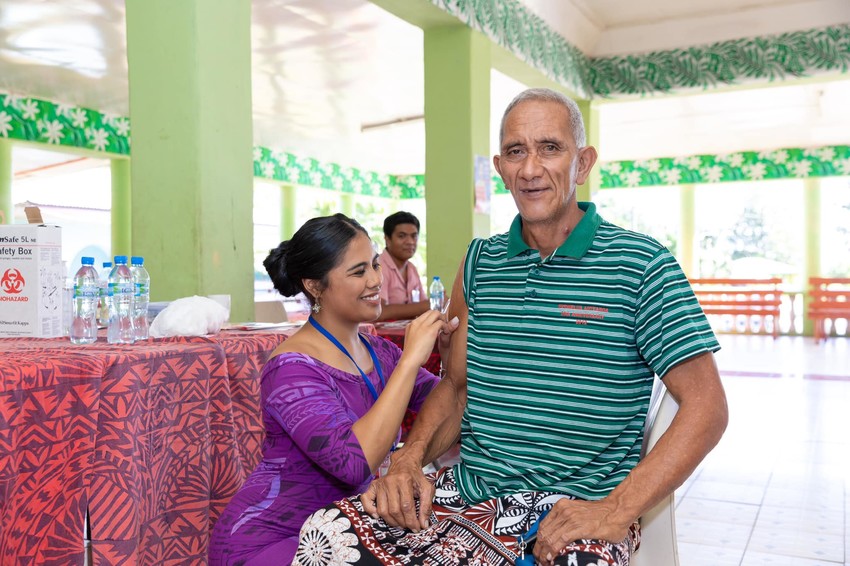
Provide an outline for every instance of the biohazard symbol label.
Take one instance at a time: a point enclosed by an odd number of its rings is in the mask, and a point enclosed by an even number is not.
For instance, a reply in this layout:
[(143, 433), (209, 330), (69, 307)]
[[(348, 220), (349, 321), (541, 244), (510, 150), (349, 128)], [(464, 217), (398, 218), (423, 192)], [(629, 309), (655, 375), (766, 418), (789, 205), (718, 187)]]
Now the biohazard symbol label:
[(25, 285), (25, 281), (19, 270), (14, 268), (8, 268), (3, 274), (2, 278), (0, 278), (0, 287), (6, 294), (18, 294), (22, 292)]

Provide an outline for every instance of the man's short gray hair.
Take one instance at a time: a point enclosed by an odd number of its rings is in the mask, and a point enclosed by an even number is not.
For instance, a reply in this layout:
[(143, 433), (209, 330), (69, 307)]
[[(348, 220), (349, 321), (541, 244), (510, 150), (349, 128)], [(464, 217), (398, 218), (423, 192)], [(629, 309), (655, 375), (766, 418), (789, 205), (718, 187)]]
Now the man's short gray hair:
[(582, 149), (586, 144), (586, 134), (582, 114), (576, 102), (563, 94), (548, 88), (532, 88), (524, 91), (517, 95), (509, 104), (505, 110), (501, 121), (499, 142), (501, 151), (504, 136), (506, 119), (509, 113), (519, 104), (526, 101), (537, 101), (554, 102), (562, 105), (568, 112), (570, 118), (569, 125), (577, 147)]

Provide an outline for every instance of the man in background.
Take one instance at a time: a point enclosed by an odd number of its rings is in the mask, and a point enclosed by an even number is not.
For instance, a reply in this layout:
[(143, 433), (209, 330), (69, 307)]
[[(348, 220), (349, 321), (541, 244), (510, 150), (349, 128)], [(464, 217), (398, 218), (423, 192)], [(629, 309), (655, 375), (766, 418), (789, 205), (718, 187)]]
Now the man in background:
[(412, 213), (400, 211), (387, 217), (384, 221), (383, 229), (386, 246), (380, 257), (383, 279), (380, 293), (383, 306), (379, 321), (402, 319), (412, 319), (429, 310), (429, 298), (422, 286), (419, 273), (416, 267), (410, 260), (417, 250), (420, 222)]

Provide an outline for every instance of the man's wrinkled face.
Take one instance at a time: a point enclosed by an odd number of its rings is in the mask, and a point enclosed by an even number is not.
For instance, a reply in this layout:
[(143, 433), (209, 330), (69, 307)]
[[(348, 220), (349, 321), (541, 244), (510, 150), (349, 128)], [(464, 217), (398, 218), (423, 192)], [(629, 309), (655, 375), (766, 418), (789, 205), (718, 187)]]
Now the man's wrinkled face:
[(555, 102), (534, 100), (520, 102), (506, 117), (500, 154), (494, 157), (494, 164), (514, 199), (524, 223), (556, 222), (565, 216), (568, 202), (575, 197), (576, 184), (585, 182), (590, 167), (582, 167), (582, 155), (588, 148), (578, 149), (571, 132), (569, 112), (565, 107)]

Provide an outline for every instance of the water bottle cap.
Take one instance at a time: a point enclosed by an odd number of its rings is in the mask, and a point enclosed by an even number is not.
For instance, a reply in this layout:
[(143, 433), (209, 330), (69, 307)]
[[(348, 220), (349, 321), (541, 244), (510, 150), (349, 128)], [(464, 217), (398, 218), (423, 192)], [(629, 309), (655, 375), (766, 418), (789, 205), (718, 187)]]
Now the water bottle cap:
[(436, 280), (440, 280), (440, 276), (434, 276), (434, 278), (432, 279)]
[(140, 256), (132, 256), (131, 259), (131, 265), (137, 266), (141, 266), (144, 262), (144, 258)]
[(94, 258), (92, 257), (82, 257), (81, 260), (81, 264), (84, 265), (94, 265)]
[(108, 267), (112, 267), (112, 262), (106, 261), (104, 261), (102, 265), (104, 268)]
[(114, 257), (114, 260), (115, 264), (126, 264), (127, 262), (127, 256), (125, 255), (119, 255)]

